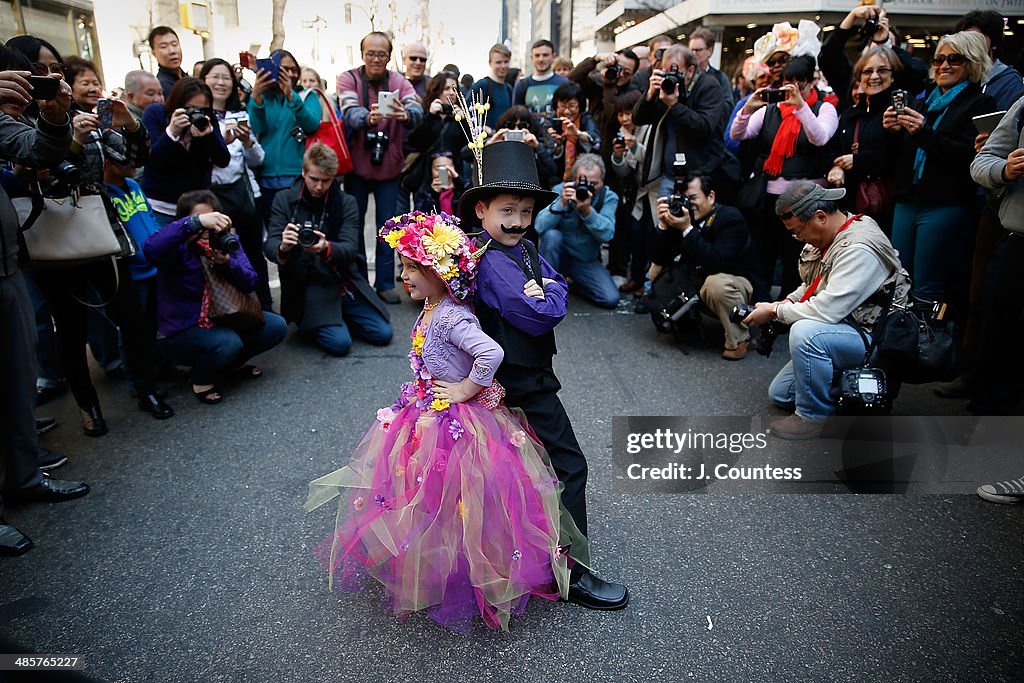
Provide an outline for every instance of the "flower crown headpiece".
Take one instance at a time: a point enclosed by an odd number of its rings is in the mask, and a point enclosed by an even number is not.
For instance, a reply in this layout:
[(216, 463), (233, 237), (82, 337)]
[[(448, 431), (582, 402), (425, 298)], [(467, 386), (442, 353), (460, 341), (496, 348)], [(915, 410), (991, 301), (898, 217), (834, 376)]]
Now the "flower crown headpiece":
[(459, 227), (460, 218), (444, 213), (427, 213), (416, 211), (388, 219), (379, 231), (379, 238), (397, 251), (401, 255), (429, 268), (446, 286), (450, 294), (456, 301), (463, 303), (471, 299), (475, 291), (477, 268), (481, 252), (475, 250), (474, 242)]

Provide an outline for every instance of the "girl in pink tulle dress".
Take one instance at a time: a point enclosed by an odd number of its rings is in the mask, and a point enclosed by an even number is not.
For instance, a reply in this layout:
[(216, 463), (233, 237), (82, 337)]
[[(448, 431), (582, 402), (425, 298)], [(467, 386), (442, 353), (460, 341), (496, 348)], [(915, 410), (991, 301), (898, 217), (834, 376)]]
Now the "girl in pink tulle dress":
[(367, 574), (383, 584), (390, 608), (401, 618), (420, 610), (450, 629), (468, 634), (478, 613), (489, 627), (507, 630), (510, 616), (520, 614), (531, 595), (554, 601), (567, 596), (571, 563), (590, 564), (586, 540), (560, 505), (560, 485), (545, 452), (520, 412), (510, 412), (502, 401), (504, 390), (492, 380), (503, 356), (500, 346), (484, 333), (467, 302), (472, 302), (478, 253), (451, 215), (412, 213), (387, 221), (379, 236), (398, 251), (403, 263), (402, 277), (414, 300), (424, 300), (424, 309), (412, 332), (410, 358), (413, 375), (392, 406), (378, 410), (376, 423), (364, 437), (347, 466), (312, 482), (306, 509), (311, 510), (341, 494), (336, 529), (314, 552), (329, 573), (332, 589), (358, 590)]

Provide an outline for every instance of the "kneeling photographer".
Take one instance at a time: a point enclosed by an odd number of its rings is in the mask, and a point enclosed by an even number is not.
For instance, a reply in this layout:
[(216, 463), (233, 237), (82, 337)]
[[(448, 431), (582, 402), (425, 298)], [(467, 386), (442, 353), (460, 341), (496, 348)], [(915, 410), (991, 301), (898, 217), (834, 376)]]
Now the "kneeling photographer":
[(278, 314), (262, 311), (255, 292), (258, 277), (233, 231), (230, 217), (220, 212), (220, 202), (209, 189), (183, 193), (176, 206), (177, 219), (146, 240), (143, 248), (146, 258), (157, 267), (157, 299), (159, 344), (166, 358), (174, 364), (191, 367), (192, 392), (201, 404), (218, 404), (225, 394), (216, 381), (230, 375), (240, 379), (256, 379), (262, 376), (260, 368), (248, 364), (249, 359), (274, 347), (284, 339), (288, 326)]
[(351, 350), (353, 335), (371, 344), (383, 346), (390, 343), (393, 333), (387, 310), (362, 273), (365, 268), (365, 252), (359, 247), (359, 236), (362, 230), (356, 199), (343, 192), (335, 179), (338, 163), (338, 155), (325, 145), (317, 143), (310, 146), (304, 155), (302, 176), (275, 196), (264, 250), (267, 258), (278, 264), (282, 288), (281, 311), (287, 321), (296, 323), (309, 340), (331, 355), (344, 356)]
[[(653, 297), (649, 297), (648, 308), (654, 313), (656, 320), (664, 317), (665, 306), (653, 302), (662, 300), (659, 294), (670, 296), (672, 304), (683, 303), (680, 293), (696, 303), (695, 293), (699, 292), (699, 301), (704, 303), (722, 323), (725, 333), (725, 340), (722, 358), (733, 361), (742, 360), (747, 354), (750, 341), (750, 330), (730, 317), (736, 307), (752, 303), (757, 295), (766, 291), (757, 275), (756, 261), (747, 225), (742, 215), (737, 209), (717, 203), (711, 179), (705, 175), (690, 175), (676, 185), (676, 189), (671, 196), (658, 198), (658, 229), (653, 237), (652, 263), (665, 271), (652, 284)], [(682, 292), (662, 292), (668, 282), (685, 283)]]
[(845, 188), (826, 189), (810, 181), (796, 181), (779, 196), (775, 211), (787, 230), (805, 245), (800, 256), (799, 268), (802, 284), (780, 302), (759, 302), (742, 323), (749, 325), (764, 325), (776, 320), (790, 325), (789, 346), (792, 360), (776, 375), (769, 389), (769, 397), (777, 406), (795, 410), (794, 415), (772, 422), (770, 429), (775, 436), (786, 439), (814, 439), (821, 431), (824, 420), (836, 412), (832, 392), (835, 374), (862, 366), (874, 328), (887, 307), (906, 307), (911, 285), (894, 247), (872, 218), (841, 211), (837, 202), (845, 196)]
[(616, 214), (619, 198), (604, 182), (605, 168), (603, 160), (597, 154), (583, 154), (575, 162), (571, 175), (578, 180), (557, 185), (552, 189), (559, 195), (552, 204), (539, 212), (536, 219), (536, 230), (540, 237), (539, 254), (556, 270), (565, 277), (571, 278), (584, 296), (602, 308), (615, 308), (619, 301), (619, 292), (611, 275), (601, 262), (601, 245), (611, 240), (614, 235)]

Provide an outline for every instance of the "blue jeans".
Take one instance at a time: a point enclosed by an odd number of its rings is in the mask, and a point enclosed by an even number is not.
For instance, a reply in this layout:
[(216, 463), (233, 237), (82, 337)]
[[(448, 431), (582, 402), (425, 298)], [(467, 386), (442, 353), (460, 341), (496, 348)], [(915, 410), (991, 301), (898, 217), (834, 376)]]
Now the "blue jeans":
[(251, 358), (274, 347), (284, 339), (287, 331), (287, 324), (281, 316), (270, 312), (264, 312), (265, 321), (262, 327), (246, 332), (238, 332), (225, 327), (201, 328), (197, 325), (160, 340), (159, 345), (165, 357), (176, 365), (191, 366), (191, 382), (196, 385), (207, 385), (214, 384), (218, 374), (226, 370), (239, 367)]
[(863, 362), (866, 350), (863, 339), (853, 327), (844, 323), (833, 324), (807, 320), (799, 320), (790, 327), (789, 344), (792, 360), (781, 369), (770, 385), (769, 396), (773, 403), (781, 407), (788, 407), (794, 404), (796, 414), (807, 421), (820, 422), (836, 412), (831, 395), (834, 373), (856, 367)]
[(892, 242), (912, 280), (915, 295), (930, 300), (949, 301), (948, 285), (953, 284), (956, 290), (963, 289), (969, 276), (974, 234), (977, 224), (971, 208), (966, 206), (941, 206), (912, 202), (898, 202), (895, 208), (893, 223)]
[(342, 297), (342, 314), (343, 322), (339, 325), (330, 325), (317, 328), (309, 334), (311, 341), (326, 352), (334, 356), (344, 356), (350, 351), (353, 342), (352, 335), (368, 343), (379, 346), (389, 345), (393, 336), (393, 330), (390, 322), (360, 294), (349, 294)]
[(554, 229), (546, 232), (541, 236), (540, 255), (556, 270), (564, 276), (571, 278), (587, 297), (599, 306), (606, 308), (614, 308), (618, 305), (620, 294), (609, 271), (598, 261), (585, 262), (571, 257), (564, 246), (564, 237), (560, 230)]
[[(375, 201), (376, 216), (374, 225), (378, 228), (395, 215), (399, 189), (399, 181), (397, 177), (393, 179), (372, 181), (351, 173), (345, 177), (345, 191), (356, 199), (359, 213), (359, 243), (360, 253), (365, 253), (365, 241), (364, 228), (369, 196), (372, 191)], [(376, 244), (375, 257), (375, 268), (376, 272), (374, 288), (378, 290), (395, 289), (395, 275), (394, 252), (389, 245), (375, 239)], [(366, 263), (360, 266), (364, 277), (368, 274)]]

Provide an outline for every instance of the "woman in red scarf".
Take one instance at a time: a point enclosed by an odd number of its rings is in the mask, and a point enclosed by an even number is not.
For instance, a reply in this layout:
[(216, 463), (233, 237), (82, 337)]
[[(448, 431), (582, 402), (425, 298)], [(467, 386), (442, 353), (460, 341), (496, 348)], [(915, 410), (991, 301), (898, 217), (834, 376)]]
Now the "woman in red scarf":
[(769, 88), (758, 89), (749, 99), (733, 122), (730, 133), (734, 140), (755, 140), (758, 148), (753, 177), (746, 182), (764, 182), (765, 191), (764, 200), (747, 215), (764, 276), (771, 282), (774, 274), (776, 261), (782, 259), (782, 292), (793, 291), (800, 283), (797, 267), (801, 244), (792, 238), (775, 214), (775, 201), (794, 180), (812, 180), (825, 186), (825, 176), (835, 156), (827, 146), (838, 128), (838, 115), (833, 105), (825, 101), (815, 86), (815, 59), (808, 54), (790, 59), (783, 71), (783, 85), (781, 90), (787, 94), (785, 101), (769, 104), (765, 100)]

